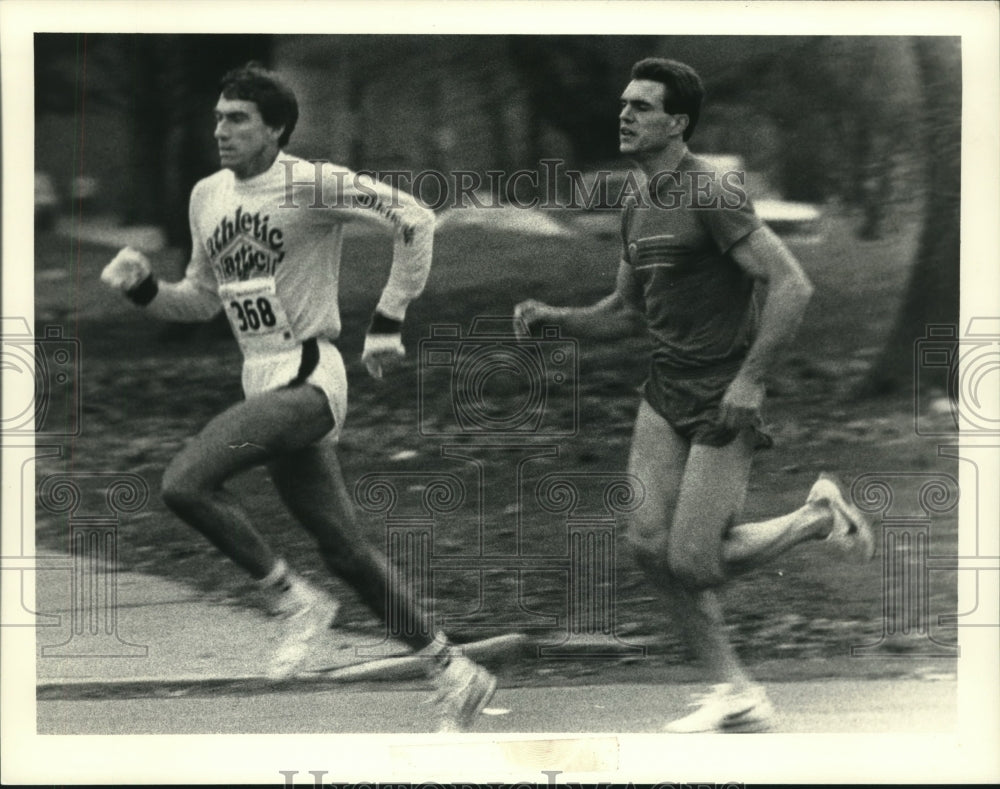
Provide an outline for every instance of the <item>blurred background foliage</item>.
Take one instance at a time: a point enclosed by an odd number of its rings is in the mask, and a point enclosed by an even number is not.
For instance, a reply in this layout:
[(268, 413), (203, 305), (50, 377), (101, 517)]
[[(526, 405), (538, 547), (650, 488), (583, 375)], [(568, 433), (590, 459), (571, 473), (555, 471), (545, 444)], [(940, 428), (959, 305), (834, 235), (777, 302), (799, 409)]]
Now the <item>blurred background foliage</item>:
[(82, 208), (84, 195), (73, 193), (73, 185), (90, 181), (100, 187), (86, 199), (127, 223), (163, 226), (170, 245), (188, 249), (187, 196), (196, 181), (217, 169), (211, 111), (218, 94), (218, 78), (228, 69), (253, 58), (284, 73), (299, 96), (303, 116), (287, 150), (311, 158), (326, 158), (359, 169), (504, 170), (537, 169), (542, 158), (560, 158), (573, 169), (623, 168), (616, 151), (618, 99), (633, 61), (648, 55), (669, 56), (692, 64), (706, 81), (707, 102), (691, 147), (697, 152), (738, 155), (772, 195), (850, 214), (858, 241), (878, 240), (912, 217), (923, 218), (923, 235), (897, 329), (865, 388), (868, 393), (891, 390), (910, 375), (911, 344), (927, 323), (955, 323), (958, 317), (961, 112), (961, 55), (959, 39), (942, 37), (816, 36), (338, 36), (38, 34), (35, 39), (36, 169), (50, 173), (60, 191)]

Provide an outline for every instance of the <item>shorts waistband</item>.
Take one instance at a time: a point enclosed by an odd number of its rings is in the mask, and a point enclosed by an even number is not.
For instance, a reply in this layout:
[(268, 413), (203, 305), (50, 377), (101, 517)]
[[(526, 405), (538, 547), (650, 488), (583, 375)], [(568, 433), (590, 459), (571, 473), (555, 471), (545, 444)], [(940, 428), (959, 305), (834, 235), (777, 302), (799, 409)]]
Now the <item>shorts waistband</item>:
[(664, 362), (658, 362), (655, 358), (651, 360), (650, 370), (653, 374), (679, 380), (711, 378), (716, 377), (735, 377), (744, 362), (744, 357), (706, 366), (686, 367), (677, 367)]

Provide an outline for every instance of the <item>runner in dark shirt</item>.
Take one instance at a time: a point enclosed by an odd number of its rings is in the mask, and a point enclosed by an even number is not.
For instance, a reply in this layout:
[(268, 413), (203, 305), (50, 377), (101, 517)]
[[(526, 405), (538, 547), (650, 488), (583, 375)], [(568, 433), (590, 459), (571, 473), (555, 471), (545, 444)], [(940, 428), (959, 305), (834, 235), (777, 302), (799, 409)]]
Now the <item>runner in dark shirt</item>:
[[(688, 65), (654, 57), (637, 63), (621, 99), (620, 150), (634, 160), (646, 183), (624, 211), (622, 225), (623, 252), (614, 293), (596, 304), (579, 308), (553, 307), (531, 299), (515, 307), (515, 329), (523, 332), (534, 324), (561, 324), (568, 335), (611, 338), (636, 331), (644, 322), (653, 345), (649, 373), (634, 430), (628, 470), (644, 485), (644, 502), (634, 514), (628, 534), (639, 564), (660, 593), (679, 627), (707, 670), (715, 689), (701, 700), (695, 712), (665, 725), (672, 732), (767, 730), (773, 713), (763, 688), (751, 681), (726, 637), (722, 613), (713, 589), (735, 574), (754, 567), (803, 542), (825, 540), (861, 560), (871, 559), (875, 547), (870, 526), (828, 475), (820, 475), (800, 510), (759, 523), (735, 525), (744, 501), (754, 451), (771, 443), (761, 428), (765, 376), (780, 349), (798, 327), (813, 288), (784, 244), (761, 222), (740, 186), (739, 174), (714, 172), (710, 164), (689, 154), (686, 143), (697, 124), (703, 92), (700, 78)], [(766, 285), (767, 299), (758, 313), (755, 295), (756, 284)]]

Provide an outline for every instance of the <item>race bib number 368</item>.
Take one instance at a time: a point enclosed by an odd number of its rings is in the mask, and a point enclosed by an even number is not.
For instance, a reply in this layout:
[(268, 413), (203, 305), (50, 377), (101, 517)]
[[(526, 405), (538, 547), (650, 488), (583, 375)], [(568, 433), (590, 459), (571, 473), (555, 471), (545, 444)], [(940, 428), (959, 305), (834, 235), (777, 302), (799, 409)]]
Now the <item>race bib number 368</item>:
[(245, 355), (269, 355), (295, 348), (297, 342), (283, 307), (276, 294), (274, 280), (269, 278), (226, 284), (220, 288), (220, 295), (233, 332)]

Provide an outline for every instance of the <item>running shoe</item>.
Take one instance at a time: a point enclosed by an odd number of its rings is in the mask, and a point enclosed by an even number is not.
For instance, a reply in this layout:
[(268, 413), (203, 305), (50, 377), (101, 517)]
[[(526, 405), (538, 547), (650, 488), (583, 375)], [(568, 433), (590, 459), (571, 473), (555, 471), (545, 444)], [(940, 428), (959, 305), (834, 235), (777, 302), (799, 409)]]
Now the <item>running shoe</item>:
[(287, 587), (274, 596), (272, 611), (283, 620), (283, 635), (267, 671), (267, 678), (274, 680), (285, 680), (296, 675), (308, 656), (313, 640), (332, 626), (340, 606), (329, 594), (290, 572)]
[(872, 559), (875, 552), (875, 541), (870, 521), (861, 511), (846, 500), (839, 484), (831, 475), (823, 473), (819, 477), (809, 492), (806, 502), (826, 504), (832, 510), (834, 522), (832, 528), (825, 540), (844, 553), (862, 563)]
[(459, 654), (452, 654), (448, 663), (434, 678), (437, 690), (434, 700), (439, 709), (439, 733), (451, 733), (465, 731), (471, 728), (479, 715), (493, 696), (497, 685), (496, 679), (491, 673), (468, 658)]
[(774, 712), (762, 686), (752, 685), (741, 692), (735, 692), (731, 684), (715, 684), (711, 692), (697, 695), (690, 705), (698, 707), (695, 711), (664, 726), (664, 731), (672, 733), (694, 733), (713, 732), (736, 733), (761, 732), (770, 728)]

